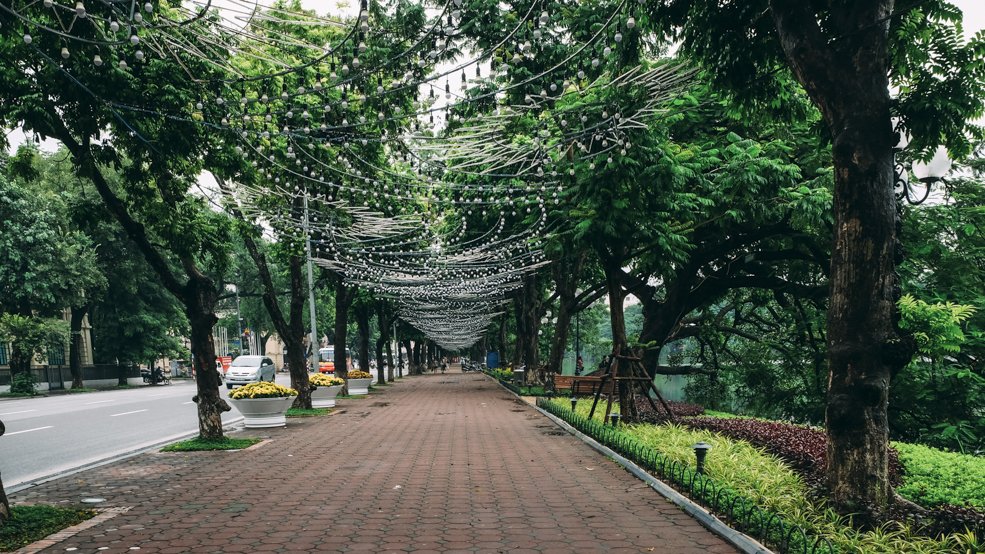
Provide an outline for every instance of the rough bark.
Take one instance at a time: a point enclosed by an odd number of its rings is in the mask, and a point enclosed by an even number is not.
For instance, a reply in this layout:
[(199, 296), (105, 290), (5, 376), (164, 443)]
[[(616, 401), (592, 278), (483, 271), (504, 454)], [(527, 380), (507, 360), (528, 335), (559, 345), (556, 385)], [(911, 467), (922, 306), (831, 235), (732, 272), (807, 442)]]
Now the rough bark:
[(190, 323), (190, 342), (193, 366), (196, 378), (197, 393), (193, 400), (198, 406), (200, 438), (207, 440), (223, 440), (222, 413), (232, 409), (219, 394), (219, 377), (215, 369), (216, 354), (212, 331), (218, 319), (213, 311), (218, 294), (210, 278), (203, 276), (190, 280), (187, 287), (185, 311)]
[(376, 350), (377, 372), (378, 374), (377, 379), (379, 383), (385, 383), (387, 380), (387, 365), (390, 369), (390, 381), (392, 381), (392, 358), (389, 364), (384, 364), (384, 350), (389, 346), (390, 322), (387, 316), (387, 310), (385, 302), (381, 301), (376, 303), (376, 313), (379, 330), (379, 335), (376, 341)]
[[(344, 379), (348, 379), (348, 360), (346, 354), (347, 346), (348, 312), (356, 288), (346, 286), (341, 276), (336, 276), (335, 289), (335, 320), (334, 324), (335, 366), (335, 376)], [(347, 385), (343, 392), (348, 393)]]
[(384, 345), (386, 353), (387, 367), (387, 382), (394, 382), (395, 378), (395, 369), (393, 352), (391, 340), (387, 340)]
[(89, 305), (83, 305), (83, 306), (71, 308), (70, 325), (70, 333), (71, 339), (69, 357), (70, 372), (72, 377), (71, 389), (83, 389), (82, 362), (82, 324), (86, 314), (89, 309)]
[[(897, 238), (892, 156), (893, 133), (891, 122), (888, 71), (888, 20), (894, 9), (894, 0), (866, 0), (835, 14), (823, 31), (809, 5), (795, 0), (770, 0), (770, 8), (783, 50), (796, 76), (819, 109), (831, 134), (835, 177), (834, 205), (835, 231), (830, 270), (830, 305), (827, 316), (829, 379), (826, 424), (828, 437), (827, 478), (832, 504), (841, 513), (861, 513), (863, 523), (877, 521), (892, 499), (888, 476), (888, 392), (891, 377), (911, 359), (913, 346), (898, 333), (896, 303), (900, 291), (895, 271)], [(840, 37), (837, 41), (829, 40), (831, 32)]]
[(356, 304), (354, 308), (354, 314), (356, 319), (358, 334), (359, 368), (362, 371), (369, 372), (370, 368), (370, 326), (371, 304), (365, 299)]

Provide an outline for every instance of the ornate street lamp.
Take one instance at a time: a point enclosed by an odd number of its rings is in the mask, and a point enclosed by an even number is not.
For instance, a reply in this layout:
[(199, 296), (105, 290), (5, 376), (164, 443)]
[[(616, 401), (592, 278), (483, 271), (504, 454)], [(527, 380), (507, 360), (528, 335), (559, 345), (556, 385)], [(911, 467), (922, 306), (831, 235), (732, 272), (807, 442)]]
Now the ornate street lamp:
[[(894, 118), (894, 126), (899, 140), (894, 147), (894, 160), (895, 188), (899, 197), (912, 205), (922, 204), (929, 197), (932, 185), (944, 180), (944, 176), (950, 171), (952, 163), (944, 146), (939, 146), (930, 160), (926, 162), (920, 161), (913, 162), (911, 167), (913, 175), (919, 183), (918, 185), (909, 179), (909, 173), (903, 162), (898, 159), (898, 154), (908, 146), (910, 139), (898, 120)], [(918, 190), (922, 187), (922, 193)]]

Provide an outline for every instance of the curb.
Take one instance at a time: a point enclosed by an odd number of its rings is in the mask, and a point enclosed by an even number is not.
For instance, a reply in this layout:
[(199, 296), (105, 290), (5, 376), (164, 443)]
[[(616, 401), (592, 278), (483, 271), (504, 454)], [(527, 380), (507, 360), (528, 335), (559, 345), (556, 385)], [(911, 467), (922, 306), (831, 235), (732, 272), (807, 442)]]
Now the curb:
[[(565, 421), (534, 405), (524, 402), (549, 419), (558, 426), (599, 452), (613, 460), (691, 516), (703, 526), (729, 543), (745, 554), (775, 554), (755, 539), (732, 528), (702, 507), (663, 482), (652, 476), (639, 466), (571, 426)], [(522, 401), (522, 398), (490, 376), (487, 376)]]
[[(123, 452), (112, 454), (104, 458), (83, 464), (79, 466), (40, 477), (12, 484), (4, 487), (9, 495), (55, 480), (136, 456), (154, 450), (171, 443), (190, 438), (198, 434), (197, 430), (173, 435), (154, 441), (149, 444), (143, 444)], [(240, 416), (226, 422), (223, 427), (224, 431), (234, 431), (239, 430), (239, 424), (244, 418)]]

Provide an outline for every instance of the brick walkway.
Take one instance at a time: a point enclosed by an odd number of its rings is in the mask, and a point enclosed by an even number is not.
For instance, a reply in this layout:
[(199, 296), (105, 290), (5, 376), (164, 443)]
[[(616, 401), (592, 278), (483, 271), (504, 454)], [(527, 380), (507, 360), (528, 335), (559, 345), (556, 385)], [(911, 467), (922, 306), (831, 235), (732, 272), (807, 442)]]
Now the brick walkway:
[(364, 399), (339, 401), (339, 412), (327, 417), (290, 420), (286, 429), (244, 431), (241, 435), (269, 437), (269, 441), (242, 452), (188, 453), (152, 453), (64, 478), (14, 495), (13, 502), (78, 503), (82, 498), (97, 496), (108, 500), (100, 507), (131, 507), (127, 511), (49, 548), (48, 552), (127, 552), (131, 554), (195, 552), (624, 552), (723, 553), (735, 550), (620, 467), (571, 436), (480, 374), (449, 373), (406, 378)]

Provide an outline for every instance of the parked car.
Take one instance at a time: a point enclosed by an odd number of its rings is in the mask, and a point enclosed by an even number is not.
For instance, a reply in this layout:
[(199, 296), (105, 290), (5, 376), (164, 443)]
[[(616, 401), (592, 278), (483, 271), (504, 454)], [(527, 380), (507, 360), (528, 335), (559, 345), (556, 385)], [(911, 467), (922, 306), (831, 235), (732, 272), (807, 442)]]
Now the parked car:
[(231, 364), (225, 376), (226, 388), (231, 389), (237, 385), (245, 385), (250, 383), (263, 381), (274, 382), (276, 370), (275, 365), (269, 357), (252, 355), (244, 355), (236, 358)]

